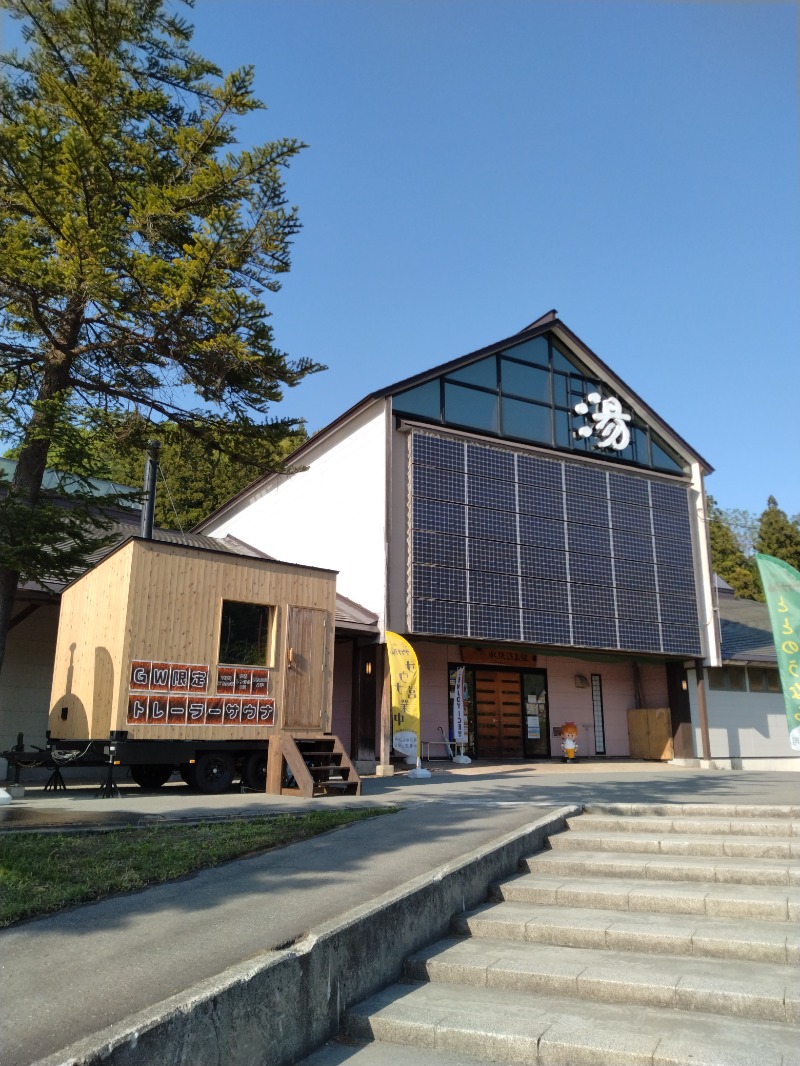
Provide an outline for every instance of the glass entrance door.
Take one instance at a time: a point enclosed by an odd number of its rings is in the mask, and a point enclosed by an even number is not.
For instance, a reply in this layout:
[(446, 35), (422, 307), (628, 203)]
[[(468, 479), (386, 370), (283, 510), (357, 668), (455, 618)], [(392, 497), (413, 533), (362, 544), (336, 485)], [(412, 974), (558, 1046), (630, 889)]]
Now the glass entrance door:
[(526, 757), (550, 757), (549, 727), (549, 715), (547, 698), (546, 671), (525, 671), (522, 675), (523, 733)]

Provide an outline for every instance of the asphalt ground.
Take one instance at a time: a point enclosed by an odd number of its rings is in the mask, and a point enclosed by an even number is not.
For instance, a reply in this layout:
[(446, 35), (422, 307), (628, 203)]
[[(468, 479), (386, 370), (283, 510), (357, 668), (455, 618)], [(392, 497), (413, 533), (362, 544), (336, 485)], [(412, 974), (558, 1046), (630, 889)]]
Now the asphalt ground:
[(78, 785), (56, 794), (28, 787), (24, 797), (1, 809), (0, 831), (47, 831), (179, 820), (240, 817), (326, 806), (400, 804), (401, 813), (349, 826), (326, 835), (157, 886), (21, 924), (0, 933), (0, 994), (3, 1003), (0, 1060), (6, 1066), (25, 1066), (241, 962), (297, 940), (314, 927), (523, 826), (547, 811), (574, 802), (694, 802), (716, 804), (788, 805), (798, 803), (800, 778), (796, 773), (691, 770), (625, 761), (618, 763), (470, 765), (431, 762), (432, 777), (420, 782), (405, 776), (364, 779), (364, 796), (308, 800), (231, 792), (221, 797), (201, 797), (177, 783), (150, 794), (124, 784), (118, 799), (95, 799), (97, 783)]

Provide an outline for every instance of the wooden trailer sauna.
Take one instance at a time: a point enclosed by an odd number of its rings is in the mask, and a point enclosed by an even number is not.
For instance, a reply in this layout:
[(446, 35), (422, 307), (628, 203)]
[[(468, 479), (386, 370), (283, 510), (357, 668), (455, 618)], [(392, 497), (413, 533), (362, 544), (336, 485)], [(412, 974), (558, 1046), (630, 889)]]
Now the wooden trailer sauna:
[(246, 788), (312, 794), (360, 791), (360, 782), (338, 740), (330, 735), (336, 572), (226, 551), (134, 537), (127, 540), (63, 591), (49, 720), (49, 750), (66, 763), (71, 752), (128, 768), (141, 787), (160, 787), (177, 768), (186, 782), (206, 792), (223, 792), (238, 774)]

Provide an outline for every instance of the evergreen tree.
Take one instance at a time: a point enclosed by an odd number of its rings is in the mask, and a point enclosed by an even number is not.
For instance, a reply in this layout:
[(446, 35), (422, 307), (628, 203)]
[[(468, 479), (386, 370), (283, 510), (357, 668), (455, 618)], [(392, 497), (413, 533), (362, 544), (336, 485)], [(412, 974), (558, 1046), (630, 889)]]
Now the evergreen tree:
[(320, 367), (308, 360), (291, 361), (275, 347), (265, 300), (289, 266), (288, 246), (298, 227), (295, 211), (286, 207), (281, 173), (302, 146), (286, 139), (235, 152), (235, 121), (263, 106), (252, 96), (252, 70), (244, 68), (226, 76), (191, 49), (192, 26), (168, 9), (166, 0), (0, 0), (0, 7), (22, 22), (24, 47), (4, 57), (0, 77), (0, 431), (17, 450), (17, 468), (0, 504), (0, 668), (18, 579), (50, 574), (67, 576), (90, 544), (99, 517), (87, 497), (82, 511), (52, 507), (40, 490), (53, 446), (83, 478), (96, 473), (92, 452), (85, 452), (83, 431), (121, 412), (151, 421), (168, 420), (213, 447), (226, 445), (228, 431), (238, 447), (251, 439), (280, 441), (299, 430), (297, 420), (267, 421), (266, 413), (283, 391)]
[(800, 569), (800, 525), (795, 521), (791, 520), (783, 510), (779, 508), (777, 500), (770, 495), (766, 508), (760, 516), (755, 544), (756, 550), (760, 553), (773, 556), (784, 561), (796, 569)]
[(716, 574), (732, 587), (736, 597), (763, 600), (763, 593), (756, 566), (752, 558), (748, 559), (739, 545), (737, 538), (726, 519), (725, 512), (719, 509), (712, 496), (707, 498), (709, 517), (709, 536), (713, 568)]
[[(92, 454), (92, 464), (97, 476), (140, 492), (142, 488), (146, 443), (155, 439), (161, 444), (155, 508), (155, 524), (163, 528), (189, 530), (237, 493), (266, 472), (280, 468), (289, 454), (305, 441), (306, 433), (302, 429), (277, 441), (270, 434), (241, 441), (238, 447), (228, 431), (223, 447), (217, 442), (196, 436), (172, 422), (162, 422), (156, 427), (142, 419), (129, 418), (114, 421), (105, 426), (102, 434), (95, 429), (85, 435), (85, 451)], [(69, 457), (60, 457), (57, 447), (51, 453), (53, 463), (59, 471), (70, 471)]]

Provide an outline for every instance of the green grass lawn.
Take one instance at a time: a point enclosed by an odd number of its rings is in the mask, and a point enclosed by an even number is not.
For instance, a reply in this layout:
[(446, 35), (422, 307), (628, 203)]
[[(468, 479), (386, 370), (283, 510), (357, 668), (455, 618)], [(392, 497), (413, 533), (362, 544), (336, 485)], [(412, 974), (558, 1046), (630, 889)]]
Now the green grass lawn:
[(397, 811), (392, 807), (362, 809), (322, 810), (300, 815), (286, 815), (186, 825), (177, 824), (122, 829), (103, 832), (55, 833), (0, 833), (0, 926), (64, 909), (74, 905), (146, 887), (236, 859), (309, 838), (350, 823)]

